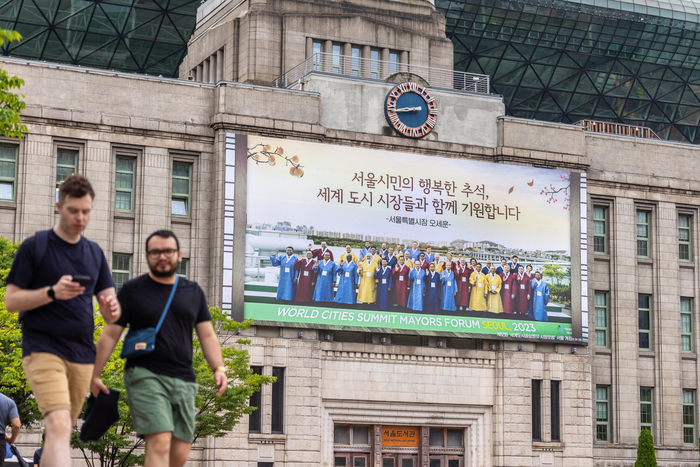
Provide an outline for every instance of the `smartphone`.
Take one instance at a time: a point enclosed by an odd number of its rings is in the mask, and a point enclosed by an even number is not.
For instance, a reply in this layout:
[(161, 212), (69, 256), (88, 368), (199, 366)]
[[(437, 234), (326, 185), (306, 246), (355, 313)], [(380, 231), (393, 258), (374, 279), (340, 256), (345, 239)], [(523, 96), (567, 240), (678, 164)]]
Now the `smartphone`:
[(86, 287), (89, 283), (91, 281), (91, 277), (90, 276), (78, 275), (73, 275), (72, 278), (72, 282), (76, 282), (80, 284), (82, 287)]

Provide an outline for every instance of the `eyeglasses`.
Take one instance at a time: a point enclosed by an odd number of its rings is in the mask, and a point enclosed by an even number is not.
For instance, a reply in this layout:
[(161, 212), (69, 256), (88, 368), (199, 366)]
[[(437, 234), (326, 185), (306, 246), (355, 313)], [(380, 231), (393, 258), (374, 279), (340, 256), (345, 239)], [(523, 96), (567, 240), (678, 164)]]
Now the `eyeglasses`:
[(162, 253), (162, 255), (167, 259), (171, 258), (176, 254), (178, 250), (174, 249), (165, 249), (161, 250), (153, 249), (154, 250), (149, 250), (147, 253), (148, 257), (152, 259), (156, 259), (160, 257)]

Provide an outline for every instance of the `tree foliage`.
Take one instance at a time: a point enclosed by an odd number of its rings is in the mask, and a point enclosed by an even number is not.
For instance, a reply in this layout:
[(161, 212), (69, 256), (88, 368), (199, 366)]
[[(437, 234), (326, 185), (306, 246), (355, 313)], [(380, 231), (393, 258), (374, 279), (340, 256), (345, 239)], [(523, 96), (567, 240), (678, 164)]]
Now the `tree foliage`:
[(650, 431), (646, 429), (642, 429), (638, 440), (637, 459), (634, 465), (636, 467), (657, 467), (657, 463), (655, 454), (655, 450), (653, 440), (653, 436)]
[(6, 278), (19, 244), (0, 237), (0, 369), (0, 391), (16, 403), (22, 424), (27, 427), (41, 418), (38, 408), (24, 374), (22, 367), (21, 331), (17, 313), (10, 313), (6, 310), (4, 301), (6, 286)]
[[(21, 139), (27, 131), (27, 127), (21, 122), (20, 112), (26, 108), (26, 104), (23, 101), (24, 95), (17, 94), (12, 90), (19, 90), (25, 83), (21, 78), (14, 76), (10, 76), (6, 70), (0, 68), (0, 135), (9, 138), (17, 138)], [(6, 41), (10, 42), (22, 40), (20, 34), (15, 31), (0, 29), (0, 46)]]

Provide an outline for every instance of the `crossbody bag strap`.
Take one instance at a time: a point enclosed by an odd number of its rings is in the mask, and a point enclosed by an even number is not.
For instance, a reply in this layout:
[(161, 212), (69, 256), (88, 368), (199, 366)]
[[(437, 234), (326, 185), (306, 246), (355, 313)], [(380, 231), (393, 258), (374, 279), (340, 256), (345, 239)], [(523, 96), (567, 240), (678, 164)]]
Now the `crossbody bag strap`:
[(162, 315), (155, 330), (156, 334), (158, 333), (169, 310), (172, 301), (176, 291), (179, 279), (178, 275), (175, 276), (175, 281), (172, 288), (170, 295), (166, 304)]

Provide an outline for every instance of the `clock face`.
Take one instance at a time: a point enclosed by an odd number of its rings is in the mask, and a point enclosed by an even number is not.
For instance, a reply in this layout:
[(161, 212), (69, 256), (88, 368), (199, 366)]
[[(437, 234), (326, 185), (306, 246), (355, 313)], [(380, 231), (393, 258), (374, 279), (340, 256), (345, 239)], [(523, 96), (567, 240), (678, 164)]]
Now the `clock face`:
[(385, 103), (385, 116), (390, 126), (405, 137), (414, 138), (422, 138), (432, 131), (437, 121), (437, 106), (433, 97), (424, 86), (413, 82), (400, 83), (388, 93)]

